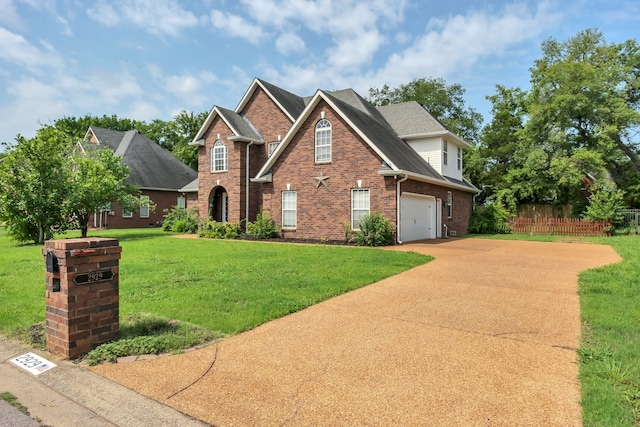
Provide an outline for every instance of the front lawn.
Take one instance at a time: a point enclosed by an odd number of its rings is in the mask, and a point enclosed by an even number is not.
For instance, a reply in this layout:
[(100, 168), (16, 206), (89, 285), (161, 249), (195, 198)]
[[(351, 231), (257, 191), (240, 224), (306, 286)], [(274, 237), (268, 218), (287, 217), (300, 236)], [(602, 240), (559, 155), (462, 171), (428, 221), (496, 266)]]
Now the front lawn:
[[(149, 313), (194, 324), (220, 334), (235, 334), (329, 298), (369, 284), (426, 262), (432, 259), (419, 254), (380, 250), (368, 248), (181, 238), (156, 229), (93, 231), (89, 235), (118, 238), (123, 249), (120, 265), (120, 318), (137, 313)], [(28, 245), (18, 246), (8, 240), (4, 231), (0, 231), (0, 302), (0, 332), (6, 333), (41, 322), (45, 319), (45, 277), (41, 246)], [(66, 237), (78, 237), (71, 232)]]

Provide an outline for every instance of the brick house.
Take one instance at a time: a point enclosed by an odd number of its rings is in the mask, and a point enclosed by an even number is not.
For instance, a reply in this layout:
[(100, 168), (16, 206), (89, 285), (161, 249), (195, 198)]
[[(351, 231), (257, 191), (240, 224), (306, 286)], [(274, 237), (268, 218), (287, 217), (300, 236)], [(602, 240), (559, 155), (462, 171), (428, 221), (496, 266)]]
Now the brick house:
[(330, 92), (319, 90), (312, 96), (303, 98), (256, 78), (251, 84), (235, 110), (214, 106), (191, 144), (199, 147), (198, 184), (198, 203), (200, 216), (209, 216), (217, 221), (240, 223), (254, 220), (259, 211), (267, 212), (280, 226), (281, 235), (286, 238), (343, 240), (345, 224), (357, 231), (360, 217), (373, 212), (381, 213), (396, 225), (396, 241), (403, 242), (466, 233), (474, 196), (479, 191), (463, 178), (462, 153), (471, 145), (448, 130), (415, 101), (376, 108), (351, 89)]
[(161, 225), (165, 210), (177, 205), (184, 207), (197, 206), (197, 187), (194, 191), (193, 183), (197, 181), (197, 172), (192, 169), (156, 143), (136, 130), (122, 132), (93, 126), (88, 129), (81, 146), (92, 144), (111, 148), (117, 156), (122, 156), (122, 162), (129, 167), (130, 174), (125, 183), (140, 187), (141, 201), (151, 200), (156, 206), (154, 211), (143, 204), (138, 212), (126, 212), (115, 201), (90, 218), (89, 226), (96, 228), (135, 228)]

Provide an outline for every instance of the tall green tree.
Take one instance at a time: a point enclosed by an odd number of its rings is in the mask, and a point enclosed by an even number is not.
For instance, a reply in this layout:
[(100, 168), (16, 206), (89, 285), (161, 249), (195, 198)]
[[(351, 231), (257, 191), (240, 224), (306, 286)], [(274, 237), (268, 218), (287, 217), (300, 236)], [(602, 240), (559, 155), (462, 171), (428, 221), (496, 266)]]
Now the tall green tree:
[(490, 198), (512, 206), (525, 202), (558, 203), (576, 203), (587, 198), (581, 189), (585, 176), (601, 181), (612, 178), (620, 189), (626, 190), (628, 204), (638, 203), (640, 184), (638, 142), (638, 133), (640, 122), (640, 49), (635, 39), (617, 44), (608, 44), (600, 31), (588, 29), (563, 42), (550, 39), (542, 44), (542, 57), (536, 61), (531, 69), (531, 89), (527, 92), (520, 89), (508, 89), (498, 86), (497, 93), (489, 98), (493, 104), (493, 119), (483, 130), (480, 151), (487, 164), (486, 180)]
[(71, 139), (61, 138), (59, 132), (54, 127), (46, 126), (38, 131), (35, 137), (28, 139), (21, 136), (16, 137), (16, 146), (7, 147), (7, 155), (0, 164), (0, 221), (5, 224), (9, 236), (20, 242), (32, 241), (39, 244), (52, 237), (55, 231), (65, 231), (70, 224), (65, 215), (65, 202), (69, 184), (67, 171), (69, 165), (68, 160), (72, 148)]
[(369, 101), (378, 106), (413, 101), (420, 103), (437, 119), (441, 122), (450, 130), (465, 140), (473, 144), (477, 143), (483, 120), (482, 115), (472, 108), (467, 106), (464, 97), (466, 91), (460, 84), (447, 84), (443, 78), (420, 78), (392, 89), (385, 85), (381, 88), (369, 88)]
[(117, 202), (126, 210), (132, 211), (138, 204), (139, 188), (123, 183), (129, 175), (129, 168), (121, 162), (121, 157), (116, 156), (112, 150), (106, 148), (89, 150), (82, 152), (78, 149), (74, 154), (69, 172), (69, 190), (66, 196), (65, 206), (67, 214), (76, 220), (81, 231), (81, 236), (86, 238), (88, 230), (88, 223), (92, 214), (100, 211), (102, 207), (111, 202)]

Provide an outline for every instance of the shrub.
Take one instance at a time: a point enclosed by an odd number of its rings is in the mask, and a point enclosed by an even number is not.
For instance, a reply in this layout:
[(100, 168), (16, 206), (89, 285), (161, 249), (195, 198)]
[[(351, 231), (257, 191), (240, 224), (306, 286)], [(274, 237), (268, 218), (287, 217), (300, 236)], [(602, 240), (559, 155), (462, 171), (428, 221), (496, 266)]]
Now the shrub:
[(267, 213), (261, 212), (257, 215), (255, 222), (247, 222), (246, 233), (248, 235), (260, 239), (266, 239), (271, 238), (278, 237), (277, 227), (274, 222)]
[(509, 212), (499, 203), (493, 203), (495, 204), (486, 205), (477, 207), (471, 216), (469, 224), (469, 232), (476, 234), (505, 234), (510, 232), (510, 229), (508, 221), (510, 217)]
[(226, 222), (224, 223), (211, 220), (198, 233), (199, 237), (219, 239), (234, 239), (238, 237), (241, 231), (240, 226), (237, 224)]
[(372, 214), (364, 216), (359, 223), (360, 230), (355, 233), (355, 240), (358, 246), (379, 246), (390, 245), (393, 241), (395, 227), (393, 223), (379, 213), (372, 213)]
[(625, 207), (624, 198), (625, 192), (621, 190), (617, 190), (612, 184), (601, 184), (599, 185), (594, 185), (594, 190), (588, 199), (588, 205), (583, 215), (584, 219), (595, 220), (605, 220), (611, 222), (611, 229), (608, 231), (612, 232), (623, 224), (624, 218), (622, 211)]
[(165, 215), (163, 220), (162, 229), (165, 231), (169, 231), (181, 233), (195, 233), (198, 229), (198, 223), (197, 208), (186, 209), (175, 205), (171, 210), (167, 209), (164, 210)]

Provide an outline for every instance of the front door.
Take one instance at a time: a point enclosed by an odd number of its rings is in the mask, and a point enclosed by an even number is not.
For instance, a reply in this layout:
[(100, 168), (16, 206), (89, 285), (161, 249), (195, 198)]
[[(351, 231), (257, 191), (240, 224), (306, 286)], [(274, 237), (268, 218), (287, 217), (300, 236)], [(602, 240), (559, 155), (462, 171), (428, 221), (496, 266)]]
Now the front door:
[(213, 189), (210, 194), (209, 201), (209, 217), (214, 220), (218, 222), (228, 222), (228, 196), (226, 190), (222, 187), (218, 186)]

